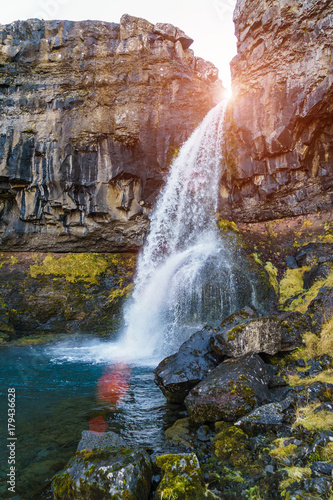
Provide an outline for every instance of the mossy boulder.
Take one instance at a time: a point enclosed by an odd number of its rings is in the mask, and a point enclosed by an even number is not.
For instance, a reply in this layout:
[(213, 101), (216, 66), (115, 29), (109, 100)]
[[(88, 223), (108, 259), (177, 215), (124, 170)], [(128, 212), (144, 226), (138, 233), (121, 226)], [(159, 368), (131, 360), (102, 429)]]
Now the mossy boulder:
[(172, 427), (168, 428), (165, 433), (165, 437), (176, 445), (184, 446), (188, 448), (192, 448), (194, 446), (191, 442), (193, 437), (191, 434), (191, 422), (189, 418), (180, 419), (175, 422)]
[(226, 422), (217, 422), (216, 427), (217, 433), (214, 439), (214, 449), (216, 457), (223, 462), (226, 462), (239, 471), (244, 472), (249, 466), (251, 462), (251, 456), (248, 437), (239, 427), (236, 427)]
[(197, 456), (193, 453), (186, 455), (172, 455), (174, 454), (163, 455), (156, 458), (156, 466), (161, 469), (163, 476), (161, 481), (155, 493), (154, 500), (170, 499), (175, 500), (201, 500), (206, 497), (203, 476)]
[(100, 436), (92, 432), (90, 440), (86, 433), (79, 445), (77, 453), (69, 462), (64, 471), (54, 476), (52, 484), (54, 500), (80, 500), (84, 498), (98, 500), (148, 500), (151, 488), (152, 468), (152, 462), (150, 456), (143, 450), (131, 450), (126, 448), (119, 437), (110, 432)]
[(271, 378), (264, 362), (257, 354), (249, 354), (237, 359), (229, 359), (221, 363), (217, 368), (210, 372), (206, 379), (193, 388), (185, 400), (185, 404), (189, 413), (189, 417), (196, 423), (211, 422), (215, 422), (219, 420), (231, 421), (232, 422), (247, 414), (256, 407), (271, 400), (271, 395), (268, 389), (268, 384)]
[(241, 323), (257, 316), (256, 311), (248, 306), (231, 315), (223, 321), (219, 327), (214, 327), (206, 326), (202, 330), (195, 333), (186, 341), (181, 346), (178, 352), (164, 359), (154, 371), (156, 384), (158, 385), (167, 399), (171, 402), (183, 402), (191, 389), (205, 378), (209, 372), (218, 366), (225, 357), (224, 353), (219, 353), (213, 350), (213, 340), (219, 332), (226, 332), (232, 327), (236, 328)]
[(271, 315), (266, 317), (245, 319), (242, 323), (238, 324), (231, 329), (227, 326), (211, 337), (211, 348), (218, 356), (239, 357), (252, 352), (274, 355), (281, 351), (289, 351), (297, 348), (302, 345), (302, 333), (306, 332), (310, 326), (308, 316), (304, 316), (299, 313), (286, 313), (279, 315)]

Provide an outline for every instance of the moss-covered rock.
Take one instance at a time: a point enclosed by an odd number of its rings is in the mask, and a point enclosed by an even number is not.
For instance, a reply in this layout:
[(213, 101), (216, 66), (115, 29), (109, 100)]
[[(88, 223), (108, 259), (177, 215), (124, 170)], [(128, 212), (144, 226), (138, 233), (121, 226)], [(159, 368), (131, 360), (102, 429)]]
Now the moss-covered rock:
[(210, 372), (206, 379), (193, 388), (185, 400), (185, 404), (188, 410), (191, 420), (198, 423), (209, 422), (215, 422), (219, 420), (234, 421), (248, 413), (256, 406), (265, 402), (269, 402), (271, 397), (268, 387), (270, 376), (266, 369), (266, 365), (257, 354), (249, 354), (237, 359), (230, 359), (220, 364), (217, 368)]
[(152, 469), (152, 462), (149, 455), (144, 450), (130, 450), (126, 448), (119, 437), (113, 433), (107, 433), (102, 436), (86, 432), (78, 447), (77, 453), (69, 462), (64, 471), (55, 476), (52, 483), (54, 500), (80, 500), (84, 499), (105, 500), (148, 500), (151, 487)]
[(119, 323), (122, 303), (133, 287), (132, 281), (136, 258), (131, 254), (39, 254), (18, 253), (14, 255), (8, 254), (0, 254), (0, 342), (20, 341), (21, 337), (28, 338), (29, 342), (34, 344), (52, 340), (51, 335), (78, 332), (96, 333), (102, 335), (115, 330)]
[(166, 499), (179, 500), (202, 500), (206, 498), (205, 493), (205, 487), (202, 474), (197, 456), (193, 453), (188, 455), (172, 455), (174, 454), (163, 455), (156, 458), (156, 465), (161, 469), (163, 476), (161, 481), (155, 493), (154, 500), (162, 500)]

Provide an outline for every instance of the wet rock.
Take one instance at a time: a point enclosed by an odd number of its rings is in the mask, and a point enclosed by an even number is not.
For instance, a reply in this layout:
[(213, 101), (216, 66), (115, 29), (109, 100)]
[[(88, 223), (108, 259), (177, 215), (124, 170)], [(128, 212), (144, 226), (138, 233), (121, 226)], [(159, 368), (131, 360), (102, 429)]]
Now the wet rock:
[(203, 442), (206, 442), (210, 441), (211, 437), (211, 433), (209, 428), (207, 425), (203, 425), (198, 428), (196, 432), (197, 435), (199, 440)]
[(333, 463), (329, 463), (321, 461), (317, 461), (319, 462), (313, 462), (310, 466), (312, 473), (316, 473), (323, 474), (328, 476), (332, 476), (333, 474)]
[(111, 431), (102, 433), (102, 434), (89, 431), (83, 431), (82, 436), (77, 448), (77, 451), (83, 451), (81, 450), (91, 451), (94, 449), (106, 449), (110, 447), (115, 448), (123, 448), (126, 444), (124, 440), (116, 433)]
[(314, 376), (323, 371), (323, 369), (320, 363), (317, 361), (318, 362), (314, 362), (309, 370), (308, 369), (305, 373), (306, 376)]
[(333, 395), (333, 384), (320, 382), (315, 382), (307, 387), (301, 386), (296, 386), (291, 390), (298, 395), (299, 402), (305, 405), (315, 402), (331, 402)]
[(275, 431), (283, 425), (289, 423), (289, 417), (286, 416), (286, 412), (294, 403), (295, 399), (291, 395), (284, 400), (278, 403), (269, 403), (258, 408), (249, 414), (243, 417), (234, 424), (234, 425), (239, 427), (247, 433), (253, 434), (264, 433), (270, 431)]
[(314, 254), (314, 250), (312, 246), (311, 247), (307, 247), (298, 254), (295, 259), (299, 267), (302, 267), (308, 265), (312, 263), (315, 255)]
[(271, 316), (255, 319), (248, 319), (232, 328), (224, 327), (222, 331), (213, 336), (211, 340), (212, 349), (220, 356), (225, 355), (231, 357), (238, 357), (251, 352), (262, 353), (273, 355), (281, 351), (287, 351), (295, 349), (302, 345), (302, 335), (307, 329), (309, 321), (308, 317), (299, 313), (285, 313), (278, 316)]
[(219, 420), (234, 421), (248, 413), (255, 407), (272, 399), (268, 389), (268, 385), (270, 378), (265, 364), (257, 354), (249, 354), (237, 359), (230, 359), (222, 363), (210, 373), (205, 379), (192, 389), (185, 400), (185, 404), (189, 413), (190, 418), (195, 422), (202, 423), (207, 421), (214, 422)]
[[(114, 433), (108, 433), (104, 436), (89, 436), (85, 433), (80, 443), (80, 449), (70, 461), (62, 472), (54, 477), (52, 485), (55, 500), (64, 500), (70, 491), (70, 498), (79, 500), (84, 497), (89, 498), (102, 498), (111, 500), (115, 498), (126, 498), (130, 500), (148, 500), (151, 486), (152, 470), (152, 463), (149, 455), (144, 450), (130, 450), (126, 448)], [(100, 448), (90, 448), (96, 445)]]
[(293, 269), (297, 269), (299, 267), (297, 262), (294, 256), (288, 256), (285, 258), (285, 262), (288, 268)]
[(191, 424), (190, 419), (187, 417), (177, 420), (171, 427), (166, 430), (165, 435), (166, 439), (170, 440), (176, 445), (191, 449), (193, 448), (193, 436), (191, 430)]
[(298, 367), (306, 367), (306, 363), (304, 359), (299, 359), (295, 361), (297, 362), (296, 363)]
[(223, 321), (220, 328), (216, 329), (207, 326), (200, 331), (192, 335), (189, 340), (183, 343), (178, 352), (162, 361), (154, 371), (156, 383), (160, 388), (167, 399), (172, 402), (182, 402), (191, 389), (206, 377), (210, 371), (217, 367), (226, 355), (220, 355), (213, 351), (211, 344), (211, 338), (221, 329), (228, 329), (232, 325), (236, 325), (249, 318), (254, 318), (257, 314), (251, 307), (246, 307), (241, 310), (231, 315)]
[(317, 363), (324, 369), (328, 369), (333, 367), (333, 358), (331, 355), (327, 354), (319, 356), (316, 356), (312, 358), (308, 361), (308, 365), (312, 366)]
[(188, 499), (189, 500), (198, 500), (205, 497), (205, 489), (203, 477), (198, 459), (196, 455), (194, 453), (187, 455), (163, 455), (156, 458), (156, 466), (162, 470), (162, 479), (154, 495), (154, 500), (161, 500), (165, 498), (172, 498), (176, 500)]
[(332, 268), (327, 264), (319, 264), (313, 268), (309, 271), (306, 271), (303, 276), (303, 278), (304, 288), (307, 289), (311, 288), (315, 282), (326, 279), (332, 272)]
[(99, 252), (132, 251), (142, 247), (149, 225), (148, 214), (163, 184), (166, 172), (178, 150), (211, 108), (218, 102), (222, 89), (215, 67), (209, 62), (211, 74), (216, 73), (215, 80), (202, 74), (196, 66), (202, 63), (189, 48), (192, 40), (179, 29), (170, 25), (153, 25), (146, 20), (124, 14), (119, 24), (100, 21), (45, 21), (33, 19), (0, 26), (1, 103), (0, 151), (1, 165), (0, 210), (0, 241), (2, 250), (74, 252)]
[(322, 287), (319, 292), (316, 298), (311, 301), (308, 308), (308, 312), (312, 318), (312, 327), (313, 331), (318, 332), (322, 329), (323, 325), (330, 320), (333, 316), (333, 288), (329, 287)]
[(212, 350), (210, 346), (210, 339), (214, 332), (213, 328), (205, 327), (204, 329), (192, 335), (189, 340), (182, 345), (177, 353), (168, 357), (162, 361), (154, 371), (156, 383), (160, 388), (167, 399), (172, 402), (182, 402), (191, 389), (206, 377), (210, 371), (214, 369), (220, 362), (222, 358), (216, 355)]

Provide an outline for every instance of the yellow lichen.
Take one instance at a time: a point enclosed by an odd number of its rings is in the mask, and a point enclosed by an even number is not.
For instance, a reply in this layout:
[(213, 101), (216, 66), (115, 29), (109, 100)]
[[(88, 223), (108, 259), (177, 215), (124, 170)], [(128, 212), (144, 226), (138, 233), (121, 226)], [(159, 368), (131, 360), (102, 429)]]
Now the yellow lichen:
[(321, 382), (326, 383), (333, 384), (333, 370), (326, 370), (321, 372), (317, 375), (313, 377), (309, 377), (304, 379), (302, 379), (297, 375), (291, 375), (288, 377), (288, 381), (290, 386), (295, 386), (299, 385), (308, 386), (314, 383), (315, 382)]
[(296, 482), (300, 482), (303, 478), (310, 477), (311, 477), (311, 471), (310, 467), (287, 467), (283, 469), (288, 473), (288, 478), (281, 482), (279, 486), (280, 491), (285, 489), (293, 483)]
[(333, 413), (328, 411), (320, 411), (316, 413), (314, 412), (319, 405), (317, 404), (312, 404), (307, 406), (298, 408), (296, 410), (296, 417), (295, 422), (293, 425), (293, 429), (301, 425), (305, 428), (310, 431), (321, 431), (329, 429), (333, 427)]
[(297, 446), (293, 444), (284, 445), (285, 441), (289, 438), (279, 438), (272, 442), (273, 448), (270, 452), (269, 452), (272, 457), (278, 461), (282, 461), (283, 462), (285, 458), (292, 458), (296, 457), (296, 453), (295, 452), (297, 448)]
[(303, 286), (303, 276), (305, 272), (311, 268), (307, 266), (302, 268), (292, 269), (288, 269), (284, 275), (280, 283), (280, 304), (282, 305), (289, 299), (303, 292), (304, 291)]
[(279, 284), (277, 279), (278, 271), (276, 267), (270, 262), (268, 261), (264, 267), (269, 277), (269, 282), (272, 287), (275, 291), (277, 293), (279, 293)]

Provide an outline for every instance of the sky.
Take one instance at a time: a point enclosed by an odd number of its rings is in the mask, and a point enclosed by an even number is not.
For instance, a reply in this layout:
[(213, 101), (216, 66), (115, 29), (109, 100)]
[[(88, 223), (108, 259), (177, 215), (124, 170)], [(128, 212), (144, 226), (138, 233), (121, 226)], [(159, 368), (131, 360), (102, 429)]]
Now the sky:
[(82, 20), (88, 19), (112, 22), (119, 22), (121, 16), (125, 13), (146, 19), (153, 23), (160, 22), (173, 24), (181, 29), (194, 40), (192, 47), (196, 55), (212, 62), (219, 68), (222, 81), (225, 87), (230, 88), (230, 75), (229, 62), (236, 53), (236, 44), (232, 15), (236, 0), (169, 0), (165, 1), (151, 0), (15, 0), (6, 2), (6, 8), (1, 9), (0, 16), (0, 24), (7, 24), (17, 20), (22, 20), (30, 18), (51, 19)]

